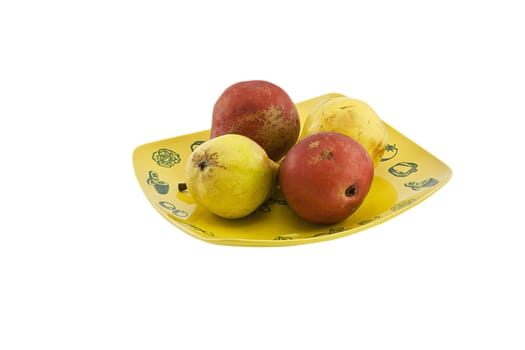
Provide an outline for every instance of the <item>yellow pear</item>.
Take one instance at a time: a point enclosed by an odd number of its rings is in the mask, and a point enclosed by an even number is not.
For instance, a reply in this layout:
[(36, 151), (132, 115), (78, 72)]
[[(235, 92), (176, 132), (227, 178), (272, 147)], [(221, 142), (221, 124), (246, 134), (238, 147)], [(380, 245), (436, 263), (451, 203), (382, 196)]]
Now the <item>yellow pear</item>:
[(274, 161), (270, 159), (264, 149), (256, 142), (246, 136), (235, 134), (226, 134), (207, 141), (197, 147), (190, 156), (185, 166), (185, 177), (187, 189), (197, 204), (201, 205), (213, 213), (223, 218), (234, 219), (245, 217), (253, 212), (273, 193), (277, 186), (278, 166)]
[(340, 96), (327, 99), (322, 102), (309, 113), (306, 117), (300, 138), (301, 139), (313, 134), (321, 132), (336, 132), (344, 134), (351, 137), (361, 144), (369, 153), (373, 161), (375, 168), (379, 164), (388, 142), (388, 135), (386, 127), (383, 122), (374, 110), (364, 101), (344, 96)]

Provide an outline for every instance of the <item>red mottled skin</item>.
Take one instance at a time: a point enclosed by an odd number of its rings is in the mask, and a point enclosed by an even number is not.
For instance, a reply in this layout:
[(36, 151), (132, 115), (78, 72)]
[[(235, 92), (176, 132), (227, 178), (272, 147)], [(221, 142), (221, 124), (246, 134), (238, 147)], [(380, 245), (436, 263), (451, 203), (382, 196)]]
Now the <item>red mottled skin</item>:
[(322, 132), (303, 139), (290, 149), (280, 166), (279, 177), (280, 188), (290, 207), (298, 216), (312, 223), (325, 224), (333, 224), (341, 221), (353, 214), (361, 205), (369, 191), (374, 175), (374, 167), (373, 162), (365, 148), (352, 138), (342, 134), (331, 132)]
[(211, 133), (211, 138), (227, 134), (240, 134), (251, 138), (264, 148), (271, 160), (279, 161), (298, 140), (300, 129), (300, 119), (295, 105), (287, 93), (277, 85), (263, 80), (250, 80), (236, 83), (227, 88), (221, 95), (216, 102), (213, 109)]

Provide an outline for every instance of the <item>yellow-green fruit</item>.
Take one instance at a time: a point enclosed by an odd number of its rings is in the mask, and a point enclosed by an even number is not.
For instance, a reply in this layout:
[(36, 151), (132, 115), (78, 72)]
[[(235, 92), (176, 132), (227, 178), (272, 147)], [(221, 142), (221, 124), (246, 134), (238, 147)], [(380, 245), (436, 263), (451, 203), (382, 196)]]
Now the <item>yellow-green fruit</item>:
[(227, 134), (209, 140), (197, 147), (192, 153), (186, 164), (185, 171), (185, 179), (188, 190), (195, 202), (221, 217), (232, 219), (245, 217), (253, 212), (273, 193), (277, 186), (278, 165), (268, 157), (264, 149), (251, 139), (245, 136), (234, 134)]
[(319, 132), (336, 132), (344, 134), (353, 138), (363, 146), (369, 153), (374, 163), (375, 168), (379, 163), (385, 150), (388, 140), (388, 135), (386, 127), (383, 122), (377, 114), (366, 102), (345, 96), (341, 96), (328, 99), (322, 102), (308, 114), (305, 120), (300, 139)]

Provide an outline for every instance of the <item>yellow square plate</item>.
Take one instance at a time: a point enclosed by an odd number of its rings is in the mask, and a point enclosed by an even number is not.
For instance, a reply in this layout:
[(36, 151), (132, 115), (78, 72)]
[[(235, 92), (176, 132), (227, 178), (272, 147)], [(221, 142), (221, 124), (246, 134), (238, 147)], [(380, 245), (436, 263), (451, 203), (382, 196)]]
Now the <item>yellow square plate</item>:
[[(318, 242), (342, 237), (366, 229), (390, 219), (421, 202), (443, 186), (451, 178), (452, 172), (448, 166), (387, 124), (389, 139), (387, 149), (375, 172), (374, 180), (370, 191), (360, 208), (352, 215), (345, 220), (335, 225), (318, 225), (309, 223), (299, 218), (289, 209), (282, 195), (278, 194), (266, 202), (255, 212), (246, 218), (235, 220), (223, 219), (212, 214), (205, 209), (196, 205), (189, 194), (178, 190), (178, 184), (184, 182), (184, 171), (185, 163), (194, 148), (209, 138), (209, 130), (194, 133), (141, 145), (134, 150), (133, 163), (136, 177), (145, 195), (154, 208), (166, 219), (178, 228), (194, 237), (211, 243), (242, 246), (284, 246)], [(296, 104), (302, 121), (309, 111), (326, 98), (338, 96), (342, 94), (325, 94)]]

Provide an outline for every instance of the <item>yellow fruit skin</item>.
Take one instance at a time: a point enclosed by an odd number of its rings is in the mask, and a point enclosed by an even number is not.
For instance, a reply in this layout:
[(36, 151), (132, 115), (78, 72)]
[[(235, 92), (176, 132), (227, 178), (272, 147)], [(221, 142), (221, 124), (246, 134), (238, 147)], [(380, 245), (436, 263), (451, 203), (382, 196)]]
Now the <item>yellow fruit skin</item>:
[(300, 140), (310, 135), (320, 132), (326, 132), (330, 131), (344, 134), (353, 138), (361, 144), (369, 153), (376, 168), (382, 157), (388, 142), (388, 135), (386, 127), (383, 122), (374, 110), (364, 101), (344, 96), (340, 96), (327, 99), (322, 102), (309, 113), (305, 120), (300, 138)]
[(211, 139), (202, 144), (193, 151), (186, 164), (185, 173), (187, 189), (195, 201), (215, 214), (224, 218), (235, 219), (244, 217), (255, 211), (273, 192), (276, 188), (278, 165), (269, 159), (264, 149), (254, 141), (247, 137), (235, 134), (228, 134)]

